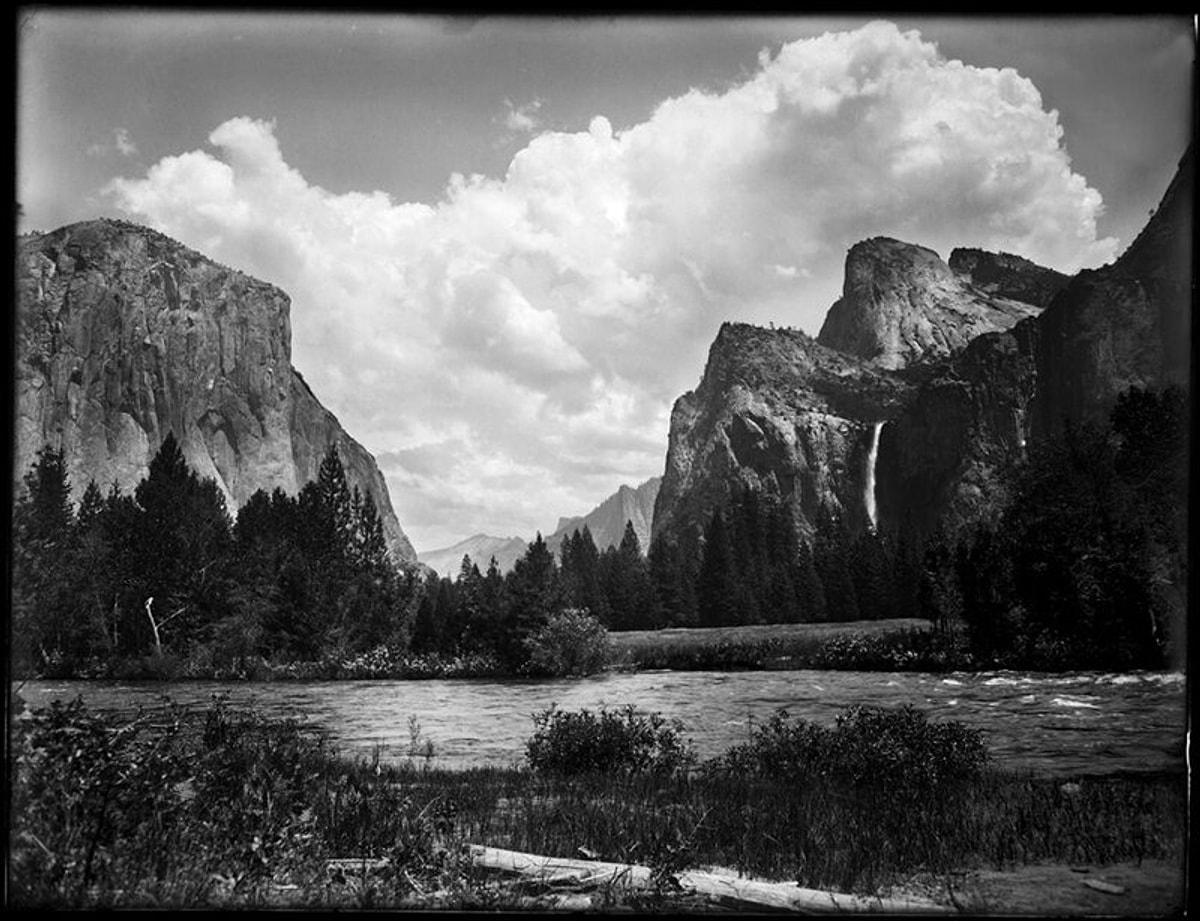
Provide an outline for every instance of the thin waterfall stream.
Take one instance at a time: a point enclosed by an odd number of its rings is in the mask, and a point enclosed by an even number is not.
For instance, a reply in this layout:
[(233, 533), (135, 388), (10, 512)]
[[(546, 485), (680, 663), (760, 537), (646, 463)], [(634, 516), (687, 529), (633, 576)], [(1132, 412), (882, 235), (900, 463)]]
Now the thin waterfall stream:
[(877, 529), (876, 482), (876, 467), (880, 434), (884, 422), (878, 421), (873, 424), (872, 435), (867, 460), (865, 494), (864, 498), (866, 510), (872, 531)]

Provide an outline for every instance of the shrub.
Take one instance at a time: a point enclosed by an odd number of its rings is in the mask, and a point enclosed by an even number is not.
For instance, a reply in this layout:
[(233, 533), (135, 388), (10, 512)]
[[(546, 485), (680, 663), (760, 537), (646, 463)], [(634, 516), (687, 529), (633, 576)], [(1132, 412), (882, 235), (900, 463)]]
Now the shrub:
[(550, 617), (545, 625), (525, 641), (528, 657), (526, 670), (532, 673), (556, 676), (580, 676), (598, 672), (607, 666), (611, 658), (611, 649), (606, 630), (599, 620), (583, 609), (566, 609)]
[(533, 716), (536, 733), (526, 742), (526, 757), (534, 772), (561, 775), (572, 775), (596, 772), (627, 774), (647, 773), (669, 775), (687, 771), (695, 762), (694, 749), (681, 736), (684, 726), (677, 720), (669, 721), (657, 712), (644, 713), (632, 704), (612, 712), (603, 707), (597, 714), (587, 710), (573, 712), (561, 711), (554, 706)]
[(787, 710), (781, 709), (752, 732), (750, 742), (733, 747), (707, 766), (717, 772), (798, 779), (824, 778), (853, 785), (881, 785), (896, 789), (931, 789), (956, 780), (978, 776), (988, 759), (981, 732), (956, 721), (930, 723), (924, 713), (908, 705), (898, 709), (852, 707), (838, 716), (833, 729), (803, 720), (789, 722)]

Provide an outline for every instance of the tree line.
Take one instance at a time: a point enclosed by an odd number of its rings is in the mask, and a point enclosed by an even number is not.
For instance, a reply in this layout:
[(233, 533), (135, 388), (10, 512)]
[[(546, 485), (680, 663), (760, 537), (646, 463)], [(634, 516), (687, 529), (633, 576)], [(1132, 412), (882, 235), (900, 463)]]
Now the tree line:
[(1004, 476), (1008, 501), (995, 517), (954, 532), (940, 528), (930, 534), (905, 526), (853, 533), (833, 510), (819, 516), (810, 539), (802, 540), (789, 511), (776, 496), (741, 487), (698, 528), (655, 537), (645, 557), (630, 523), (619, 545), (599, 551), (586, 526), (565, 539), (557, 561), (539, 535), (506, 577), (492, 563), (484, 573), (466, 556), (456, 580), (431, 574), (425, 583), (412, 642), (421, 649), (446, 652), (495, 630), (517, 634), (543, 626), (553, 611), (568, 608), (589, 612), (609, 631), (918, 617), (959, 635), (980, 666), (1027, 668), (1160, 668), (1177, 660), (1184, 643), (1187, 577), (1188, 399), (1178, 387), (1157, 391), (1134, 388), (1122, 394), (1105, 424), (1066, 425), (1062, 434), (1033, 446), (1029, 458)]
[(190, 469), (174, 436), (169, 434), (132, 495), (88, 483), (75, 510), (62, 453), (45, 447), (24, 477), (13, 520), (12, 655), (17, 673), (80, 674), (105, 663), (142, 658), (187, 660), (202, 673), (240, 659), (292, 662), (345, 658), (383, 647), (395, 654), (487, 656), (506, 672), (526, 670), (550, 645), (591, 644), (597, 631), (918, 617), (962, 634), (979, 665), (1045, 668), (1157, 668), (1183, 649), (1187, 576), (1187, 396), (1180, 390), (1134, 390), (1122, 395), (1105, 425), (1068, 425), (1061, 436), (1035, 446), (1007, 483), (1010, 500), (998, 516), (957, 533), (920, 534), (908, 529), (852, 532), (833, 514), (822, 515), (806, 541), (778, 497), (740, 488), (697, 529), (655, 538), (645, 555), (630, 523), (618, 545), (599, 550), (586, 526), (564, 539), (557, 558), (539, 534), (508, 574), (465, 557), (455, 580), (396, 565), (388, 556), (381, 520), (371, 497), (349, 487), (335, 447), (328, 449), (315, 479), (294, 495), (259, 490), (231, 519), (218, 486)]
[(393, 565), (388, 556), (381, 520), (371, 497), (349, 487), (335, 446), (324, 455), (317, 477), (292, 498), (281, 490), (256, 492), (232, 520), (216, 482), (198, 476), (189, 466), (174, 435), (169, 433), (132, 494), (124, 494), (114, 483), (106, 495), (91, 480), (74, 509), (63, 453), (46, 446), (23, 478), (23, 493), (14, 504), (12, 573), (13, 663), (17, 671), (75, 674), (96, 666), (143, 657), (187, 659), (204, 667), (250, 657), (304, 659), (331, 653), (348, 654), (382, 642), (404, 642), (415, 598), (415, 579)]

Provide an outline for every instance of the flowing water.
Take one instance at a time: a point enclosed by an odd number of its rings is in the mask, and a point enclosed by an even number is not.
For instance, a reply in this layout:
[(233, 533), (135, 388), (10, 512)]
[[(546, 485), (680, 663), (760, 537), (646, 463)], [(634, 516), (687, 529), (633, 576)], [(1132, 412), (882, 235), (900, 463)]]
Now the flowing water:
[(39, 681), (21, 685), (20, 694), (33, 708), (82, 695), (89, 708), (127, 712), (161, 705), (164, 693), (179, 704), (203, 708), (218, 694), (233, 704), (253, 704), (269, 715), (292, 717), (321, 730), (346, 753), (369, 755), (378, 747), (385, 759), (402, 760), (410, 754), (410, 717), (418, 721), (422, 737), (435, 745), (437, 767), (519, 764), (533, 727), (530, 715), (554, 704), (565, 710), (633, 705), (681, 720), (703, 758), (746, 739), (751, 721), (761, 721), (783, 706), (791, 715), (828, 723), (848, 705), (893, 706), (910, 703), (937, 719), (956, 719), (982, 730), (997, 765), (1056, 776), (1184, 768), (1185, 677), (1177, 673), (1074, 673), (1058, 675), (1012, 672), (933, 674), (797, 670), (757, 672), (672, 672), (612, 673), (580, 680), (448, 680), (248, 683)]
[(873, 531), (877, 526), (876, 477), (876, 471), (880, 433), (884, 422), (878, 421), (873, 424), (872, 434), (867, 461), (864, 501), (871, 527)]

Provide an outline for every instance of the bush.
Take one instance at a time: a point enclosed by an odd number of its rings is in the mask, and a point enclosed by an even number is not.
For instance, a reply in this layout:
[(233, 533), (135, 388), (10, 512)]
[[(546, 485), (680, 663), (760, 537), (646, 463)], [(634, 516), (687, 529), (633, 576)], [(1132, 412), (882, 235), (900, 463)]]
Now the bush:
[(566, 609), (552, 616), (544, 626), (525, 641), (528, 656), (526, 668), (530, 673), (557, 676), (582, 676), (600, 671), (608, 665), (611, 659), (611, 650), (606, 629), (598, 619), (581, 609)]
[(535, 734), (526, 742), (526, 757), (534, 772), (559, 775), (573, 775), (595, 772), (626, 774), (647, 773), (669, 775), (687, 771), (696, 761), (692, 745), (680, 737), (684, 727), (678, 720), (667, 720), (657, 712), (644, 713), (632, 704), (613, 712), (603, 707), (598, 714), (584, 709), (576, 712), (560, 711), (554, 706), (534, 716)]
[(920, 711), (908, 705), (898, 709), (851, 707), (839, 716), (833, 729), (803, 720), (789, 722), (787, 710), (781, 709), (752, 732), (750, 742), (733, 747), (708, 765), (711, 771), (806, 780), (822, 778), (857, 786), (880, 785), (895, 789), (931, 789), (957, 780), (977, 777), (989, 758), (980, 731), (956, 721), (933, 723)]

